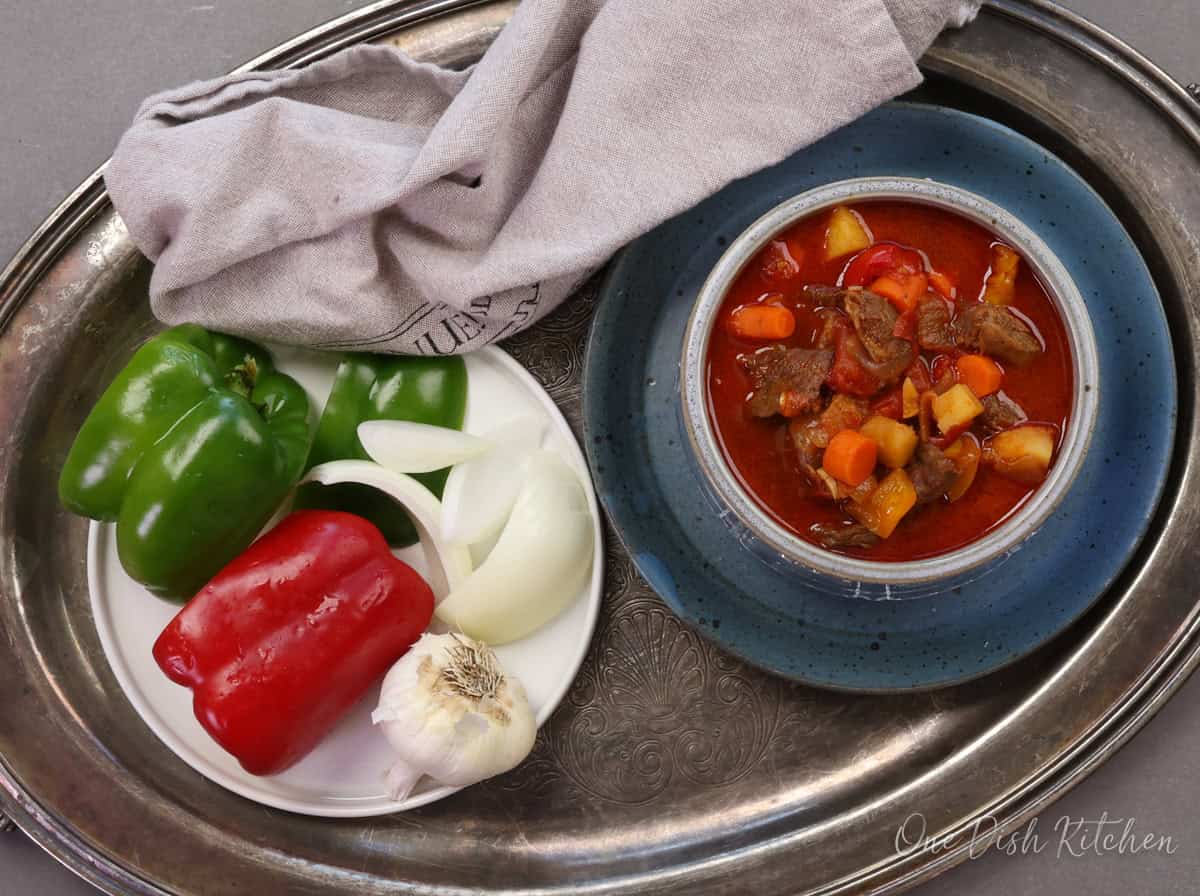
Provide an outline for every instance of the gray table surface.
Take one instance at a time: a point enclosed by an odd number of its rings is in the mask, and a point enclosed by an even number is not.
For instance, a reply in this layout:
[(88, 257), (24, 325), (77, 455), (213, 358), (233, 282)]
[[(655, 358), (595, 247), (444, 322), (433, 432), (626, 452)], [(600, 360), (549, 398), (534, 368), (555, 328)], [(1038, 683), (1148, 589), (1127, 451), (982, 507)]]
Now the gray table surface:
[[(59, 201), (106, 157), (143, 95), (186, 81), (216, 75), (303, 30), (363, 4), (357, 0), (81, 0), (46, 4), (0, 0), (0, 263), (7, 259)], [(1200, 679), (1193, 679), (1123, 751), (1042, 816), (1012, 856), (993, 850), (917, 890), (920, 896), (1044, 894), (1132, 894), (1192, 896), (1200, 890), (1200, 821), (1195, 810), (1196, 780), (1200, 768)], [(1182, 81), (1200, 79), (1200, 62), (1194, 58), (1200, 34), (1200, 10), (1194, 0), (1067, 0), (1067, 5), (1124, 38)], [(18, 833), (0, 835), (0, 896), (84, 896), (96, 893)], [(1170, 837), (1171, 852), (1119, 850), (1120, 836), (1131, 818), (1135, 833)], [(1109, 849), (1088, 849), (1087, 837), (1104, 823), (1101, 833), (1115, 835)]]

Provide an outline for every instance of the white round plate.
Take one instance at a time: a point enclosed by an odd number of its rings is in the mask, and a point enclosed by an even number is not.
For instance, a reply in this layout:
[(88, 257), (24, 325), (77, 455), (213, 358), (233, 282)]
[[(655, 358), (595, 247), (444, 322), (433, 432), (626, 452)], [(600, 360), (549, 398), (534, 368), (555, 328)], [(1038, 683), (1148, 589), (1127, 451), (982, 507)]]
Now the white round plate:
[[(152, 644), (180, 607), (155, 597), (126, 575), (117, 558), (114, 526), (93, 522), (89, 533), (88, 572), (92, 610), (105, 655), (124, 693), (152, 731), (188, 765), (220, 786), (267, 806), (322, 817), (361, 817), (387, 814), (428, 804), (456, 791), (424, 779), (407, 799), (398, 803), (387, 796), (382, 782), (394, 756), (382, 736), (368, 718), (378, 699), (377, 683), (310, 755), (284, 773), (268, 777), (252, 776), (210, 738), (193, 715), (190, 691), (169, 681), (153, 661)], [(603, 546), (599, 511), (584, 458), (564, 417), (535, 379), (507, 354), (491, 346), (466, 357), (469, 385), (464, 431), (480, 434), (513, 417), (536, 416), (549, 421), (543, 447), (557, 453), (578, 471), (587, 494), (594, 525), (594, 556), (590, 579), (566, 611), (526, 638), (495, 648), (504, 669), (522, 681), (540, 727), (565, 695), (584, 657), (594, 629), (601, 600), (603, 576)], [(315, 409), (323, 407), (331, 387), (337, 356), (273, 346), (276, 364), (304, 384)], [(426, 569), (422, 549), (415, 545), (396, 554), (424, 575)]]

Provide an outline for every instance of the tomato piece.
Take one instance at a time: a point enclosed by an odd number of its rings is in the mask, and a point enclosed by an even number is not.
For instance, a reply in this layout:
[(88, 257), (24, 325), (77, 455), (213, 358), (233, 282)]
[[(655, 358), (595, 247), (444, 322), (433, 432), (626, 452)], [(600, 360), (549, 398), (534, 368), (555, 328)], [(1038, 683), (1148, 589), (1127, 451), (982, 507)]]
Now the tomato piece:
[(863, 365), (856, 350), (863, 351), (861, 345), (856, 346), (857, 336), (842, 331), (834, 352), (834, 361), (827, 382), (831, 388), (838, 392), (853, 396), (870, 397), (877, 393), (881, 386), (879, 379)]
[(915, 341), (917, 329), (917, 320), (916, 309), (914, 308), (900, 314), (897, 319), (892, 335), (897, 338), (904, 339), (908, 341)]
[(924, 270), (924, 259), (918, 252), (890, 242), (881, 242), (864, 250), (854, 257), (844, 270), (842, 277), (842, 285), (847, 287), (864, 286), (887, 274), (894, 273), (912, 273)]
[(938, 355), (933, 361), (931, 367), (931, 377), (933, 383), (937, 383), (949, 374), (957, 383), (957, 370), (954, 359), (947, 355)]
[(759, 254), (759, 271), (763, 279), (770, 283), (784, 282), (794, 278), (800, 273), (800, 263), (804, 255), (797, 258), (788, 243), (782, 240), (773, 240)]
[(927, 365), (923, 358), (917, 357), (906, 372), (906, 377), (911, 379), (918, 392), (922, 392), (930, 390), (933, 385), (933, 380), (930, 375)]
[(871, 405), (873, 413), (895, 420), (903, 419), (903, 402), (901, 388), (896, 387)]

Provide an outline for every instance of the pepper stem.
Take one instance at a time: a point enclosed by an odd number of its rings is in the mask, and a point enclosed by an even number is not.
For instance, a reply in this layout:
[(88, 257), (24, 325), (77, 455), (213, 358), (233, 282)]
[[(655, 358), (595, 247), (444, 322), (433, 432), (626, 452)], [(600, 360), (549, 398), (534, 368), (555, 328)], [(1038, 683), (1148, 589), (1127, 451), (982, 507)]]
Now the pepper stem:
[(232, 391), (245, 398), (249, 398), (257, 381), (259, 371), (256, 359), (248, 353), (241, 364), (235, 367), (226, 375), (225, 380), (227, 387)]

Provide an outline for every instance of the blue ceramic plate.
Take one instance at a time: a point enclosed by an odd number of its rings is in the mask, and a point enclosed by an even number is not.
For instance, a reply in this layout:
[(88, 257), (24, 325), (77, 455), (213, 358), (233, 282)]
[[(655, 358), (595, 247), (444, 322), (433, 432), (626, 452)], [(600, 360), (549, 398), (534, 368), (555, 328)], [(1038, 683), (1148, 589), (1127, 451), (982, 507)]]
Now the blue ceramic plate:
[[(820, 686), (861, 691), (910, 690), (950, 685), (992, 671), (1034, 650), (1077, 619), (1117, 577), (1146, 531), (1164, 484), (1175, 425), (1176, 379), (1165, 316), (1149, 272), (1127, 233), (1099, 196), (1063, 162), (1009, 128), (953, 109), (893, 102), (768, 170), (739, 181), (627, 247), (613, 264), (594, 319), (584, 377), (584, 408), (589, 456), (601, 499), (643, 576), (677, 613), (737, 656), (787, 677)], [(899, 601), (872, 601), (813, 591), (762, 562), (735, 540), (706, 496), (680, 427), (679, 363), (686, 320), (702, 282), (730, 240), (783, 199), (828, 182), (870, 175), (924, 176), (971, 190), (1009, 210), (1039, 234), (1070, 271), (1089, 307), (1100, 351), (1100, 414), (1089, 454), (1070, 494), (1036, 536), (995, 574), (940, 595)]]

